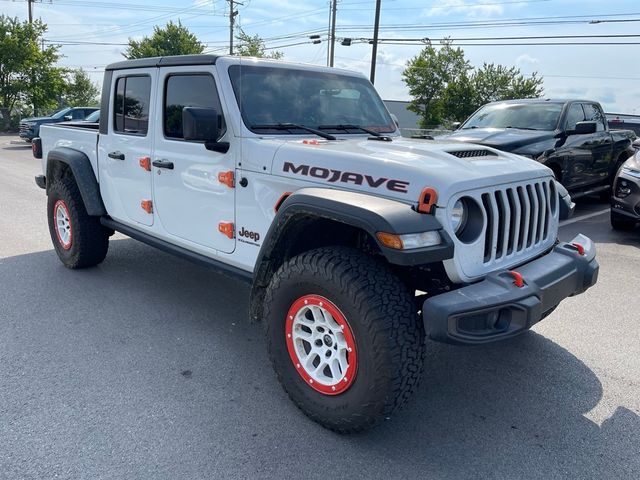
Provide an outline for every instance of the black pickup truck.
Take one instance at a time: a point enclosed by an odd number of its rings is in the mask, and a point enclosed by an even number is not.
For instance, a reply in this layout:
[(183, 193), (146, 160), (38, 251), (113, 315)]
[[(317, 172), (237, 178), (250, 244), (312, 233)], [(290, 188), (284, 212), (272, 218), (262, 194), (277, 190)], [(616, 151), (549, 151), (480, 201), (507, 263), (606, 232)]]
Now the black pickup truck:
[(551, 168), (559, 181), (575, 196), (588, 193), (600, 192), (607, 196), (618, 169), (634, 152), (631, 145), (635, 136), (634, 132), (625, 130), (610, 130), (601, 106), (597, 102), (585, 100), (562, 100), (528, 99), (496, 102), (483, 106), (472, 115), (454, 132), (446, 136), (447, 140), (481, 144), (534, 159)]

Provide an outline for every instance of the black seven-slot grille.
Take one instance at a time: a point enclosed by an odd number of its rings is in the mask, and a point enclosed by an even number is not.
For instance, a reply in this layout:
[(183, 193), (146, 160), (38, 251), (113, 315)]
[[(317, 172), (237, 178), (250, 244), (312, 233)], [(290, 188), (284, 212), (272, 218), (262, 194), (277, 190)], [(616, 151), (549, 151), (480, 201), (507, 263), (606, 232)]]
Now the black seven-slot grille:
[(488, 156), (497, 156), (497, 154), (491, 151), (484, 149), (478, 150), (468, 150), (454, 151), (446, 152), (459, 158), (470, 158)]
[(551, 234), (550, 227), (557, 209), (557, 194), (555, 185), (553, 180), (541, 180), (517, 186), (504, 188), (481, 194), (482, 205), (487, 219), (484, 247), (484, 263), (487, 264), (505, 257), (518, 254), (546, 242)]

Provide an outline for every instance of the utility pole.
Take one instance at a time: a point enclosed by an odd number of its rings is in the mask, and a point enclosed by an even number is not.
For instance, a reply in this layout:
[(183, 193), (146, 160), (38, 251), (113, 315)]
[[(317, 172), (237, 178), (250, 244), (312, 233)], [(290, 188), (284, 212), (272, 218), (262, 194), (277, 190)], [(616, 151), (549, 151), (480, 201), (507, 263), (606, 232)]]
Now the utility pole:
[(327, 43), (327, 53), (326, 64), (328, 67), (330, 63), (331, 47), (331, 42), (330, 44), (331, 36), (332, 14), (333, 9), (332, 8), (332, 0), (330, 0), (329, 5), (329, 17), (328, 22)]
[(336, 19), (337, 7), (337, 0), (332, 0), (331, 30), (330, 37), (330, 51), (329, 66), (332, 67), (334, 66), (335, 40)]
[(27, 0), (28, 4), (28, 15), (29, 23), (31, 24), (33, 20), (33, 4), (35, 0)]
[(235, 18), (238, 13), (239, 12), (235, 11), (234, 0), (229, 0), (230, 10), (229, 8), (230, 26), (230, 38), (229, 36), (230, 43), (230, 47), (229, 51), (230, 55), (233, 55), (234, 28), (235, 26)]
[(374, 25), (373, 43), (371, 64), (370, 79), (371, 83), (374, 84), (376, 67), (378, 37), (380, 16), (381, 4), (381, 0), (376, 0), (376, 7)]

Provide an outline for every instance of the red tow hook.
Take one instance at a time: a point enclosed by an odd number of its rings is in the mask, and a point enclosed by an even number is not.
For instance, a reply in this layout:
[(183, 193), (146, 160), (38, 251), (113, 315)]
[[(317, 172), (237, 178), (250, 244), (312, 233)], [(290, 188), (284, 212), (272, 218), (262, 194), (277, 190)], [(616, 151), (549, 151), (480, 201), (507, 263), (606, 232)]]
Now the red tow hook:
[(580, 255), (583, 256), (585, 255), (585, 247), (578, 243), (572, 243), (571, 245), (575, 248)]
[(510, 271), (508, 272), (514, 279), (514, 285), (519, 288), (523, 288), (525, 284), (523, 277), (519, 272), (515, 271)]

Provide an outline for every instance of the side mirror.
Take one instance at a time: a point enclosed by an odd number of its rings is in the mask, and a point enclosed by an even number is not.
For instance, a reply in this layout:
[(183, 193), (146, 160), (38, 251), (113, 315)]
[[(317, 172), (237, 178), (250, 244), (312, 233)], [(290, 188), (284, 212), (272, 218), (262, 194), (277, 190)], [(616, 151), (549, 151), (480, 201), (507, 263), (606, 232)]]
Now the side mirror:
[(201, 141), (208, 142), (217, 142), (219, 134), (219, 126), (220, 118), (217, 110), (212, 108), (190, 107), (184, 107), (182, 111), (183, 131), (183, 136), (185, 140)]
[(560, 208), (559, 217), (560, 220), (564, 220), (568, 219), (572, 217), (575, 209), (576, 204), (572, 201), (570, 195), (565, 187), (559, 182), (555, 181), (556, 188), (558, 193), (559, 204)]
[(594, 121), (583, 121), (583, 122), (577, 122), (574, 130), (567, 131), (567, 134), (572, 135), (594, 134), (597, 130), (597, 123)]
[(451, 124), (451, 128), (452, 130), (456, 130), (461, 126), (461, 122), (454, 122)]
[(71, 114), (64, 116), (64, 120), (69, 121), (71, 121), (73, 118)]

